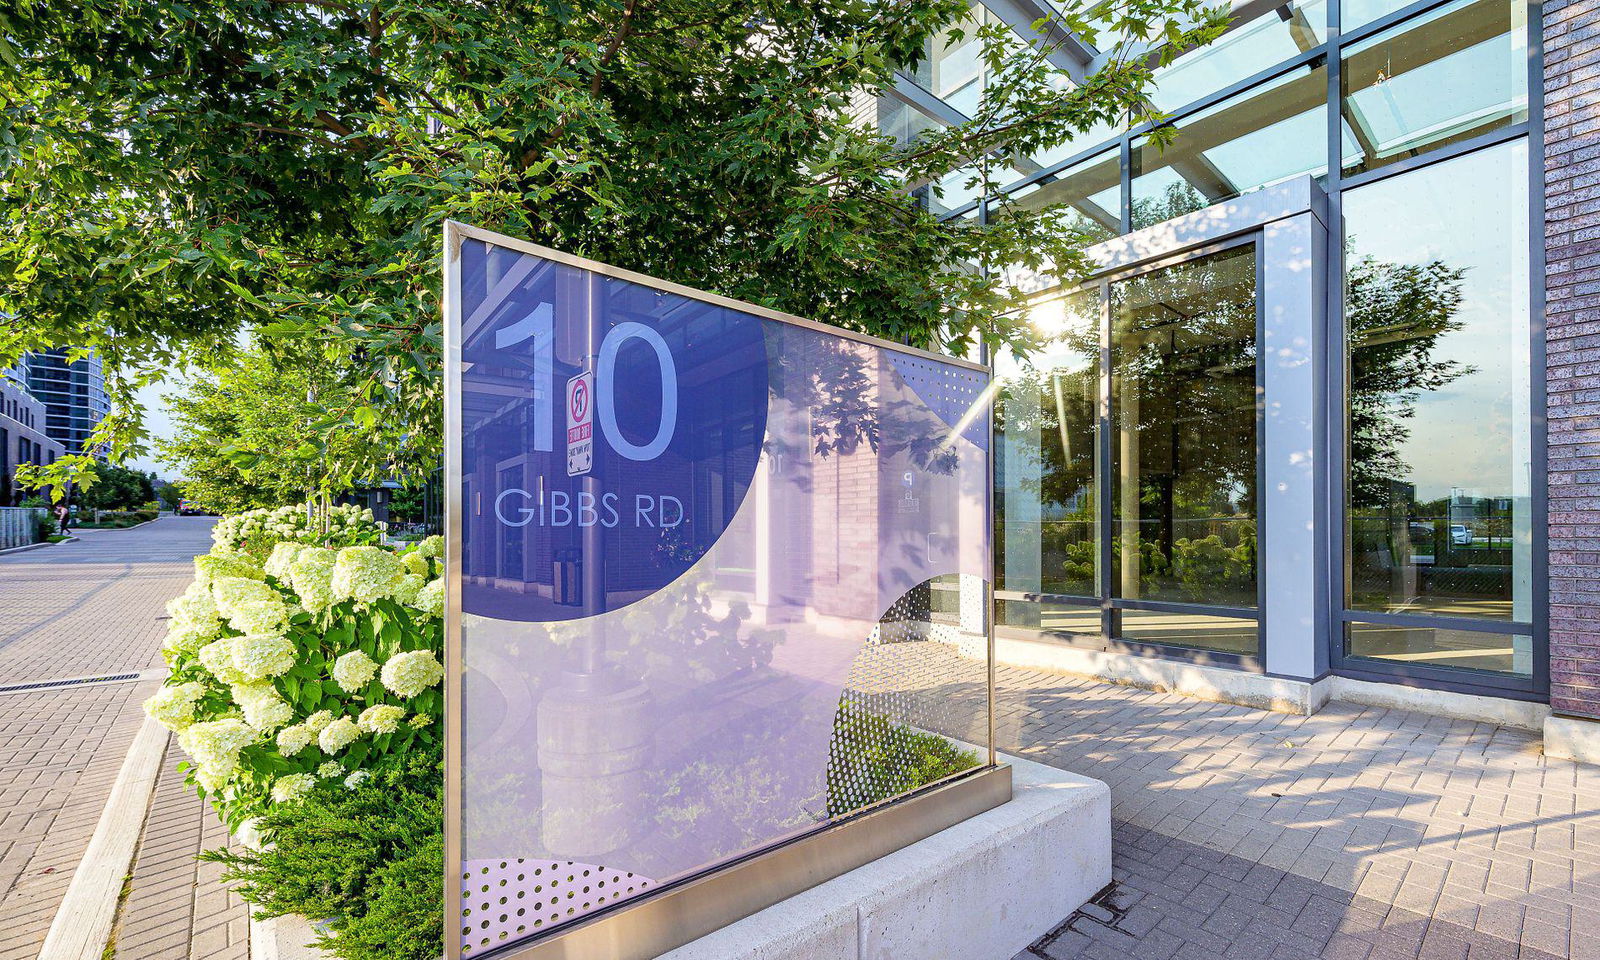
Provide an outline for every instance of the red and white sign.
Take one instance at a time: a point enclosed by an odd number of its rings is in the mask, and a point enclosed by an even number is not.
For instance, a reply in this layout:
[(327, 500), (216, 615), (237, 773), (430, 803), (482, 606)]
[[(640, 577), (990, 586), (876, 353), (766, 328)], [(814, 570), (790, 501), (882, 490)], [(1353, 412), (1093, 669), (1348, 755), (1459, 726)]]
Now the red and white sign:
[(582, 373), (568, 380), (566, 396), (567, 450), (567, 476), (587, 475), (592, 470), (593, 450), (593, 423), (594, 375), (592, 371)]

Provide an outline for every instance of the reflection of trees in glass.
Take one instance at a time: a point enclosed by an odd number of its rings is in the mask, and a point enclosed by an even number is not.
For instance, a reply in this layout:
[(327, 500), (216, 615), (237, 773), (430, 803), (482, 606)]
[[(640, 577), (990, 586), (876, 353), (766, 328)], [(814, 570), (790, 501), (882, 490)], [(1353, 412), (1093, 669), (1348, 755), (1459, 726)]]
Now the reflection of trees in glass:
[(1133, 198), (1131, 206), (1132, 214), (1131, 221), (1133, 228), (1138, 229), (1160, 223), (1173, 218), (1202, 209), (1215, 201), (1208, 200), (1196, 189), (1186, 181), (1176, 181), (1168, 184), (1162, 193), (1156, 196)]
[[(1118, 519), (1124, 524), (1136, 522), (1142, 560), (1152, 542), (1167, 568), (1158, 572), (1140, 566), (1141, 587), (1153, 574), (1162, 580), (1158, 595), (1216, 602), (1253, 602), (1254, 564), (1253, 525), (1256, 497), (1256, 313), (1253, 248), (1242, 248), (1114, 284), (1113, 451), (1118, 467)], [(1128, 493), (1136, 492), (1136, 514), (1126, 506)], [(1142, 588), (1139, 595), (1157, 599), (1158, 594)], [(1121, 464), (1131, 454), (1138, 460)]]
[[(1093, 595), (1096, 591), (1093, 564), (1096, 508), (1094, 486), (1099, 337), (1096, 323), (1072, 323), (1048, 345), (1050, 354), (1075, 358), (1073, 362), (1040, 368), (1026, 366), (1005, 381), (995, 409), (997, 436), (1022, 453), (1022, 459), (1037, 458), (1039, 477), (1006, 475), (1005, 486), (1039, 500), (1041, 517), (1038, 529), (1042, 591), (1075, 595)], [(996, 563), (1004, 585), (1006, 495), (996, 497)]]
[(865, 368), (870, 355), (847, 341), (820, 343), (811, 356), (816, 363), (816, 370), (809, 382), (811, 393), (809, 405), (812, 411), (811, 429), (814, 453), (825, 458), (835, 454), (848, 455), (864, 442), (873, 452), (878, 450), (880, 424), (877, 406), (868, 396), (875, 384)]
[(1410, 435), (1410, 421), (1423, 394), (1440, 389), (1473, 370), (1461, 362), (1433, 357), (1440, 337), (1463, 327), (1456, 316), (1461, 304), (1464, 269), (1450, 267), (1436, 259), (1424, 264), (1396, 264), (1367, 256), (1348, 264), (1346, 272), (1346, 320), (1349, 342), (1349, 384), (1350, 504), (1353, 510), (1378, 508), (1390, 503), (1393, 484), (1403, 482), (1412, 472), (1400, 453)]

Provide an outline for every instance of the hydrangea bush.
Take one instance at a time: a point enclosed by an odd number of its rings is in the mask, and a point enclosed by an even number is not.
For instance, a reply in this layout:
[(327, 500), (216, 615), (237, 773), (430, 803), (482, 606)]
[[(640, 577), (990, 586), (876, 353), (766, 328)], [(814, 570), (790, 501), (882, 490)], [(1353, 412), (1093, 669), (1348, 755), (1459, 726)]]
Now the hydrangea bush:
[[(233, 525), (211, 553), (195, 559), (196, 580), (168, 606), (171, 621), (163, 652), (171, 671), (162, 689), (145, 704), (146, 713), (173, 731), (190, 759), (183, 767), (191, 783), (232, 827), (277, 805), (296, 803), (317, 788), (352, 789), (379, 766), (410, 750), (435, 747), (442, 735), (442, 540), (434, 536), (402, 551), (366, 544), (331, 547), (280, 537), (274, 528)], [(238, 548), (243, 542), (275, 536), (262, 561)]]
[(351, 505), (339, 505), (326, 508), (303, 504), (253, 510), (220, 518), (212, 530), (213, 542), (219, 550), (245, 553), (260, 561), (278, 544), (286, 542), (334, 547), (378, 544), (382, 538), (382, 529), (368, 509)]

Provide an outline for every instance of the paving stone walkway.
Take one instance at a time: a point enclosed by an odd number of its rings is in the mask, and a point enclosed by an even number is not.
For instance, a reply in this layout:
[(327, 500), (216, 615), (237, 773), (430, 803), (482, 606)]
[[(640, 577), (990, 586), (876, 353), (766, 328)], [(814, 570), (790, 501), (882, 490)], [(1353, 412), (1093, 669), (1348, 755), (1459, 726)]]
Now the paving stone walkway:
[[(27, 690), (7, 688), (56, 680), (129, 674), (161, 667), (159, 644), (165, 632), (165, 602), (188, 586), (194, 555), (209, 550), (211, 520), (169, 517), (134, 529), (80, 531), (80, 541), (0, 557), (0, 960), (35, 958), (106, 802), (127, 750), (144, 719), (140, 704), (156, 689), (158, 678)], [(222, 831), (175, 779), (176, 748), (171, 742), (117, 925), (127, 936), (114, 955), (127, 960), (247, 956), (245, 911), (192, 856), (195, 851), (222, 842)], [(167, 931), (159, 943), (145, 935), (158, 929)]]
[[(1035, 943), (1015, 960), (1300, 960), (1553, 960), (1600, 960), (1600, 768), (1543, 758), (1537, 738), (1504, 728), (1337, 703), (1312, 718), (1291, 717), (1003, 666), (997, 671), (1000, 748), (1106, 781), (1113, 793), (1114, 884)], [(15, 683), (142, 670), (158, 664), (164, 602), (187, 585), (190, 556), (208, 547), (208, 521), (169, 518), (139, 530), (86, 532), (82, 542), (0, 558), (0, 960), (34, 957), (138, 726), (153, 680), (2, 692)], [(215, 820), (181, 784), (171, 743), (119, 915), (115, 956), (127, 960), (248, 957), (246, 910), (192, 854), (224, 841)], [(975, 735), (980, 691), (946, 646), (924, 657), (921, 691), (960, 737)]]
[(1538, 738), (1509, 729), (1336, 702), (1311, 718), (1276, 714), (1005, 667), (998, 669), (997, 722), (1001, 748), (1104, 781), (1113, 790), (1114, 885), (1015, 960), (1252, 960), (1399, 960), (1600, 960), (1600, 767), (1544, 758)]

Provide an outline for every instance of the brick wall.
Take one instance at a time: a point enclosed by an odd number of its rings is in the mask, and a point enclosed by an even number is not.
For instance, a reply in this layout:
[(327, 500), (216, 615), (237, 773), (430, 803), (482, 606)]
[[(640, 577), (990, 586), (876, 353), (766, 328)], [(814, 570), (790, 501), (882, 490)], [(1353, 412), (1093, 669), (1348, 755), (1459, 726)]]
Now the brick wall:
[(1545, 140), (1548, 392), (1551, 700), (1555, 712), (1600, 719), (1600, 0), (1555, 0), (1544, 5), (1545, 81)]

